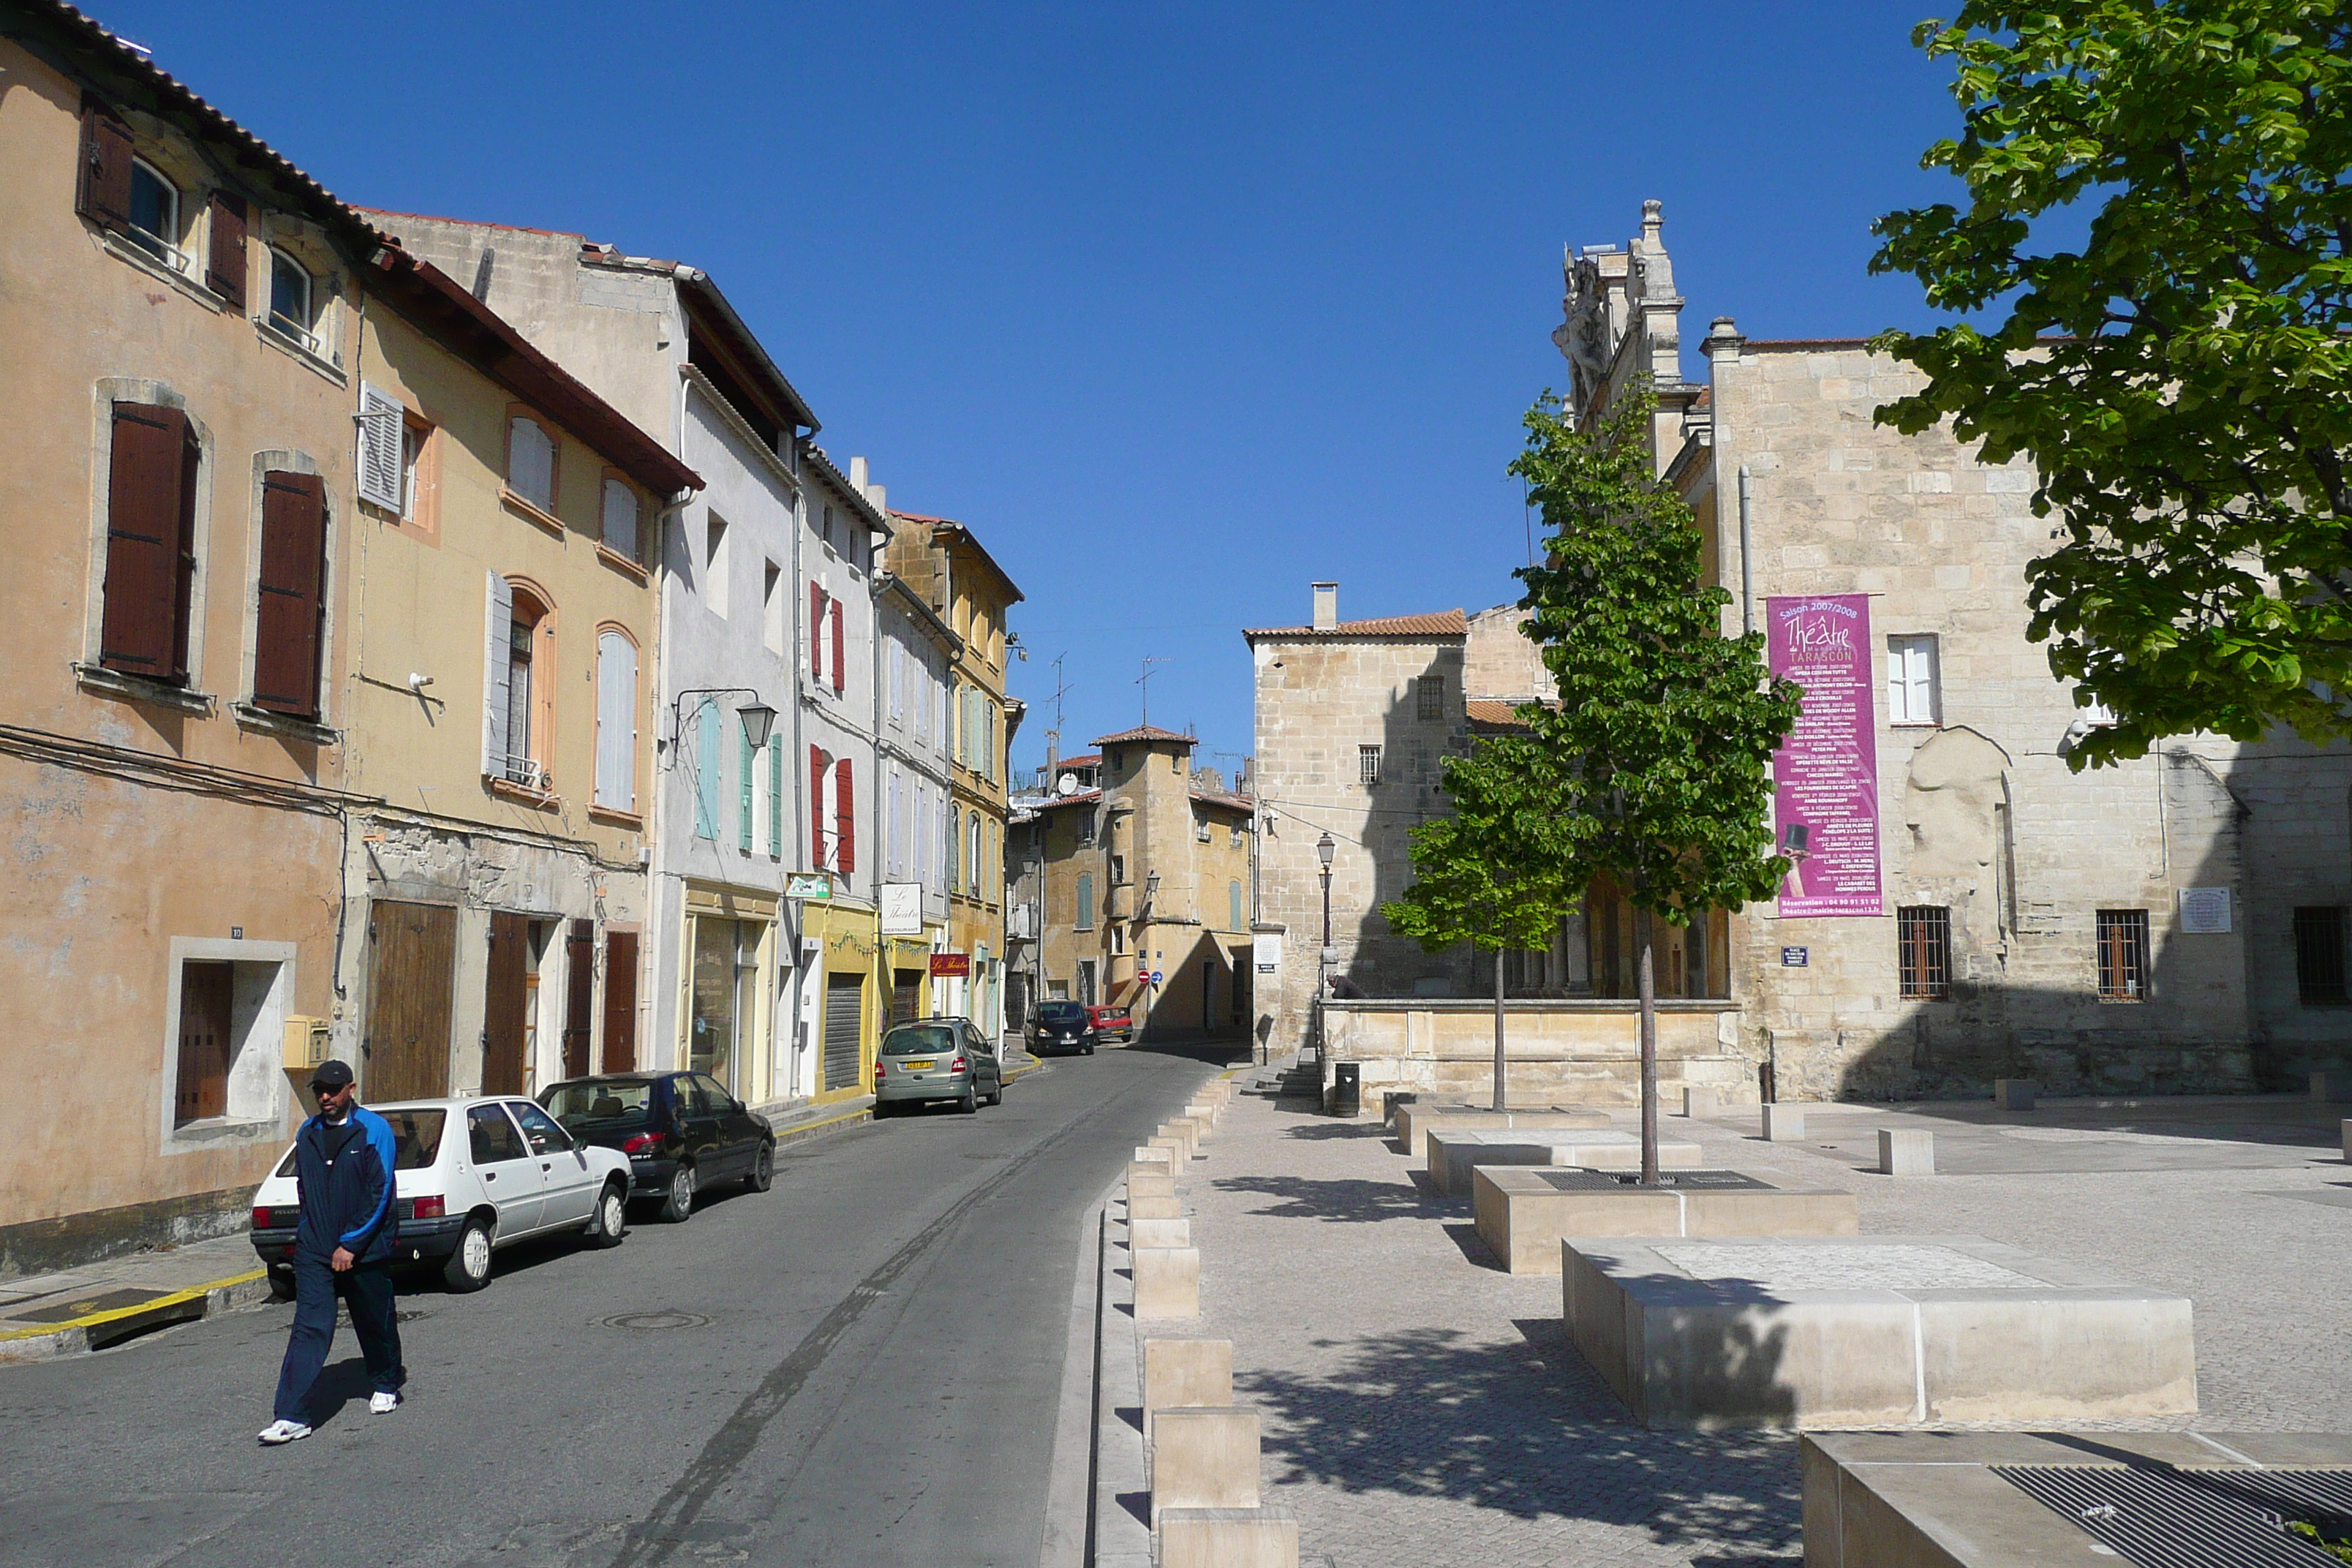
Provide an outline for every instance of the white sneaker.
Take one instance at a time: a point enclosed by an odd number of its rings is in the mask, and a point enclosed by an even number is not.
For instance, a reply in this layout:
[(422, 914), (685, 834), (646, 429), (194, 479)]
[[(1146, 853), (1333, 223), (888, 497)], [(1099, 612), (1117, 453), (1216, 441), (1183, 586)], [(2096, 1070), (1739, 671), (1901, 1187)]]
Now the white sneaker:
[(369, 1406), (371, 1413), (379, 1415), (391, 1413), (399, 1407), (402, 1402), (402, 1395), (395, 1392), (376, 1392), (372, 1396)]
[(278, 1419), (257, 1435), (259, 1442), (266, 1446), (277, 1446), (305, 1438), (311, 1435), (312, 1429), (309, 1425), (284, 1419)]

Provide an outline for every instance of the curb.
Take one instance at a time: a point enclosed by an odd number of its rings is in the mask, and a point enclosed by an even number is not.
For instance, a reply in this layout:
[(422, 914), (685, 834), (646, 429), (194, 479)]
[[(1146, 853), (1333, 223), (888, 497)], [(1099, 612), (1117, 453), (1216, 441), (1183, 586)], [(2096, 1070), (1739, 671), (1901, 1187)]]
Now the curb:
[(59, 1324), (0, 1330), (0, 1363), (44, 1361), (104, 1348), (133, 1335), (174, 1323), (197, 1321), (267, 1300), (270, 1294), (266, 1268), (257, 1268), (131, 1306), (90, 1313)]

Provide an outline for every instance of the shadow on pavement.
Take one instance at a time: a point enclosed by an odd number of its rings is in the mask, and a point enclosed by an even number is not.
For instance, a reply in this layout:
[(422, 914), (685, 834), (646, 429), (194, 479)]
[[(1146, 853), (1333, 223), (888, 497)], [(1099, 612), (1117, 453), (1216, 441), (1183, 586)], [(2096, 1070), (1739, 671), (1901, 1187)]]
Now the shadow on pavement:
[(1218, 1179), (1213, 1184), (1223, 1191), (1259, 1194), (1280, 1200), (1275, 1206), (1253, 1211), (1269, 1217), (1315, 1219), (1341, 1223), (1366, 1223), (1404, 1218), (1432, 1218), (1453, 1210), (1438, 1207), (1420, 1194), (1405, 1190), (1394, 1182), (1350, 1178), (1322, 1180), (1286, 1176), (1239, 1176)]
[(1695, 1561), (1718, 1568), (1756, 1562), (1792, 1562), (1801, 1548), (1800, 1478), (1794, 1436), (1781, 1432), (1651, 1432), (1631, 1423), (1623, 1407), (1568, 1341), (1558, 1319), (1517, 1320), (1521, 1342), (1477, 1344), (1452, 1328), (1410, 1328), (1363, 1341), (1328, 1374), (1264, 1372), (1236, 1375), (1236, 1384), (1269, 1412), (1264, 1446), (1279, 1484), (1322, 1483), (1353, 1493), (1379, 1492), (1459, 1500), (1528, 1521), (1559, 1518), (1646, 1530), (1663, 1546), (1713, 1552)]
[(1286, 1128), (1285, 1135), (1290, 1138), (1307, 1141), (1335, 1141), (1357, 1139), (1388, 1140), (1391, 1136), (1387, 1130), (1375, 1123), (1364, 1122), (1334, 1121), (1302, 1123)]

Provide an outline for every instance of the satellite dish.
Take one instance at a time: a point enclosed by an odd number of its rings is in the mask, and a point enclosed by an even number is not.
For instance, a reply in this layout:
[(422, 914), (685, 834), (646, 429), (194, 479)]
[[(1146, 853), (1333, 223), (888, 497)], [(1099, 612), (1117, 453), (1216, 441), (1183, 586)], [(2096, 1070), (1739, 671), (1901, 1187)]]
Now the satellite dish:
[(1059, 777), (1057, 783), (1057, 794), (1066, 797), (1077, 792), (1078, 781), (1074, 773), (1065, 772)]

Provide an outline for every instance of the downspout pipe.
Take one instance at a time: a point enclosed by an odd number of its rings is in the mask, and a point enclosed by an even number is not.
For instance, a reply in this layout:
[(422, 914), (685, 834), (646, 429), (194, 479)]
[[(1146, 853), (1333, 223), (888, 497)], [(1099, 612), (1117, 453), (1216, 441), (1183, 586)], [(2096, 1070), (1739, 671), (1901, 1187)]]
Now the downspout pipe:
[(1738, 522), (1743, 636), (1752, 635), (1755, 629), (1753, 595), (1750, 469), (1743, 463), (1738, 469)]

